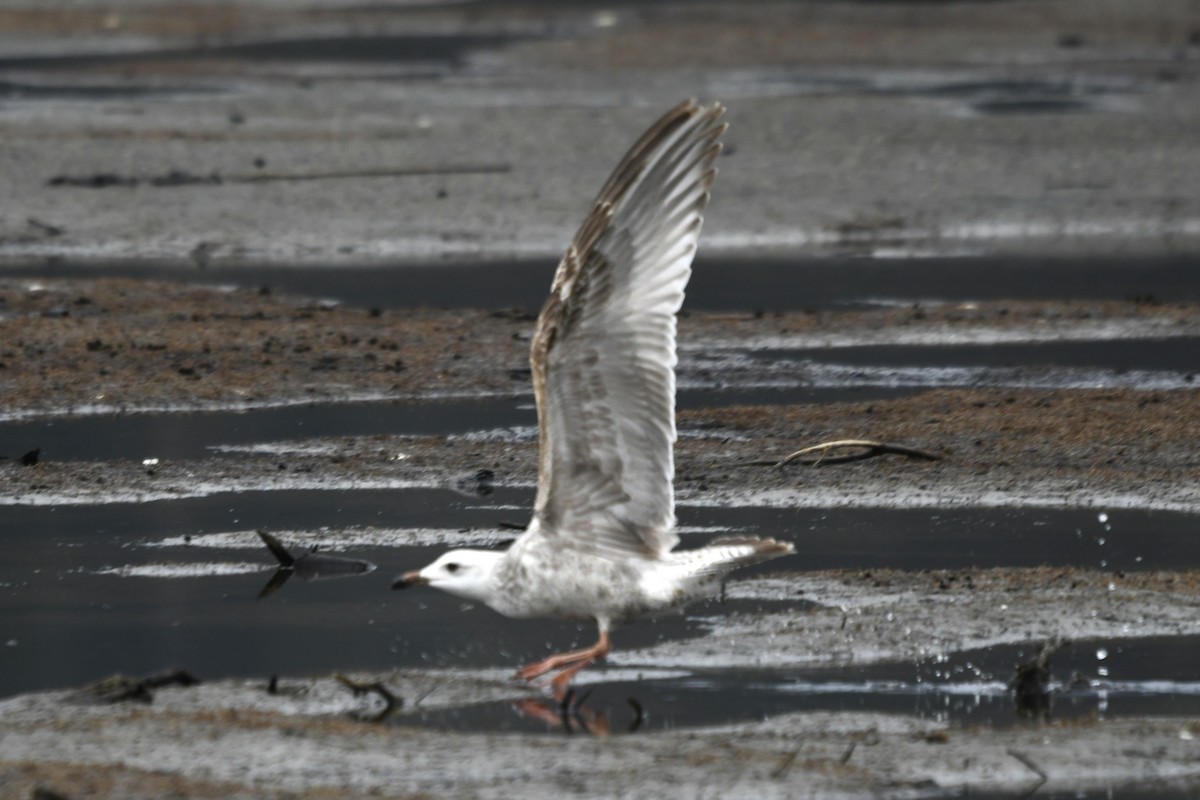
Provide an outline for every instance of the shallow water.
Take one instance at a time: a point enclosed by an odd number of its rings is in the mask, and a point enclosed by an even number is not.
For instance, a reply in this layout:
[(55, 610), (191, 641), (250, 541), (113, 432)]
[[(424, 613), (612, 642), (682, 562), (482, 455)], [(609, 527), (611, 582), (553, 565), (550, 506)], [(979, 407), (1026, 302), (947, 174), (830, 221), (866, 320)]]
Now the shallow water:
[(246, 411), (160, 412), (121, 415), (111, 414), (0, 423), (0, 453), (14, 456), (37, 447), (43, 460), (192, 459), (221, 454), (242, 454), (248, 449), (281, 448), (316, 437), (338, 437), (388, 434), (419, 435), (447, 434), (537, 424), (530, 398), (520, 399), (447, 400), (421, 403), (388, 402), (318, 403)]
[[(756, 722), (784, 713), (811, 711), (847, 711), (908, 715), (959, 726), (1009, 727), (1035, 721), (1018, 712), (1007, 684), (1016, 665), (1035, 656), (1036, 647), (1009, 645), (912, 662), (832, 669), (711, 671), (680, 677), (605, 682), (579, 688), (584, 707), (607, 716), (615, 732)], [(1187, 657), (1200, 642), (1190, 639), (1078, 641), (1066, 646), (1056, 655), (1051, 707), (1044, 719), (1063, 720), (1094, 716), (1102, 718), (1127, 715), (1178, 716), (1192, 717), (1200, 713), (1200, 682)], [(514, 731), (562, 728), (515, 712), (509, 701), (416, 714), (421, 724), (445, 729)], [(1095, 677), (1098, 664), (1125, 677), (1119, 679)], [(1176, 680), (1136, 677), (1144, 674), (1163, 675), (1166, 671), (1189, 676)], [(1068, 683), (1072, 674), (1084, 676), (1078, 686)], [(1098, 662), (1095, 654), (1100, 650), (1113, 654)], [(412, 717), (398, 717), (398, 724), (412, 724)]]
[[(201, 677), (286, 675), (428, 666), (507, 668), (589, 640), (592, 629), (570, 623), (504, 620), (484, 608), (432, 591), (391, 592), (392, 576), (430, 561), (448, 544), (411, 545), (439, 538), (487, 546), (514, 535), (498, 523), (526, 520), (533, 490), (499, 488), (486, 498), (471, 498), (448, 490), (244, 492), (170, 501), (79, 506), (11, 506), (1, 510), (9, 556), (0, 565), (0, 618), (5, 620), (0, 652), (0, 695), (83, 683), (116, 671), (145, 675), (170, 665), (182, 665)], [(1183, 513), (1120, 511), (1101, 517), (1089, 510), (999, 509), (958, 510), (683, 508), (677, 510), (688, 547), (729, 531), (780, 536), (796, 541), (800, 555), (786, 562), (787, 569), (964, 568), (984, 564), (993, 566), (1076, 565), (1125, 570), (1200, 567), (1200, 544), (1190, 535), (1198, 520)], [(709, 705), (739, 707), (742, 692), (779, 704), (842, 702), (936, 710), (944, 697), (917, 683), (909, 690), (885, 691), (864, 683), (836, 693), (775, 691), (771, 686), (788, 677), (727, 673), (713, 684), (666, 684), (662, 691), (683, 697), (701, 693)], [(253, 532), (260, 527), (273, 531), (297, 554), (309, 543), (323, 543), (325, 552), (370, 561), (380, 569), (361, 577), (315, 582), (293, 579), (264, 601), (257, 598), (277, 565)], [(630, 625), (618, 634), (621, 649), (644, 648), (662, 640), (703, 635), (704, 625), (691, 616)], [(702, 707), (671, 699), (671, 719), (680, 725), (709, 720)], [(698, 616), (759, 609), (761, 602), (714, 602), (691, 609)], [(1171, 680), (1200, 679), (1198, 672), (1155, 676)], [(854, 676), (841, 673), (825, 678), (853, 684)], [(1005, 709), (1003, 696), (982, 704)], [(908, 665), (900, 670), (912, 680), (920, 673)], [(1180, 642), (1180, 652), (1191, 653), (1195, 643)], [(871, 680), (896, 680), (892, 672)]]
[(521, 38), (516, 36), (470, 35), (379, 35), (375, 36), (336, 36), (256, 41), (198, 47), (149, 49), (124, 52), (101, 52), (0, 58), (0, 70), (44, 70), (109, 69), (149, 62), (178, 62), (224, 60), (357, 63), (415, 63), (447, 67), (458, 64), (469, 51), (499, 47)]
[[(215, 455), (297, 450), (318, 446), (304, 443), (312, 438), (387, 435), (497, 435), (496, 431), (537, 429), (531, 389), (508, 396), (416, 401), (370, 400), (358, 402), (307, 403), (271, 408), (179, 412), (161, 411), (121, 414), (105, 413), (0, 422), (0, 455), (15, 458), (37, 447), (42, 461), (90, 461), (116, 459), (189, 459)], [(744, 404), (811, 403), (871, 400), (914, 392), (913, 388), (842, 386), (680, 391), (677, 406), (682, 409)]]
[[(1189, 255), (1139, 258), (1098, 257), (1079, 259), (1045, 257), (896, 259), (840, 258), (735, 258), (698, 254), (684, 309), (723, 311), (786, 311), (840, 307), (862, 307), (942, 301), (1066, 298), (1186, 302), (1200, 300), (1200, 283), (1194, 279), (1198, 258)], [(313, 297), (334, 299), (363, 308), (463, 307), (540, 309), (556, 265), (553, 259), (531, 261), (362, 267), (228, 267), (186, 268), (124, 263), (78, 266), (62, 262), (7, 268), (6, 275), (43, 278), (119, 276), (269, 288)]]

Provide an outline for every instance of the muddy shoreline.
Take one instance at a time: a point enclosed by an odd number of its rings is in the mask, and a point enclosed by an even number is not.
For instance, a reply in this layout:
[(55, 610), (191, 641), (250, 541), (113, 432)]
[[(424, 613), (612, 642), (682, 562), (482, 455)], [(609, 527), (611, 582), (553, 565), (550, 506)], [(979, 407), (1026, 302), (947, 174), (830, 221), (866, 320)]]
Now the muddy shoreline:
[[(706, 390), (806, 381), (804, 371), (713, 354), (806, 348), (822, 352), (889, 341), (966, 343), (1010, 339), (1045, 343), (1103, 337), (1190, 342), (1200, 328), (1200, 309), (1193, 305), (1126, 302), (1010, 302), (784, 314), (688, 314), (680, 321), (680, 387), (696, 386), (695, 407), (681, 410), (677, 465), (679, 501), (734, 502), (749, 495), (789, 505), (861, 503), (864, 486), (881, 505), (1099, 504), (1185, 510), (1199, 507), (1200, 470), (1190, 444), (1200, 438), (1199, 388), (1033, 388), (1011, 385), (945, 388), (858, 402), (788, 404), (766, 394), (766, 405), (703, 405)], [(353, 308), (254, 289), (221, 289), (124, 279), (89, 281), (6, 281), (0, 288), (3, 309), (0, 381), (11, 421), (136, 412), (260, 408), (292, 404), (430, 400), (460, 397), (530, 397), (527, 352), (534, 314), (522, 309), (389, 311)], [(492, 469), (500, 485), (533, 485), (537, 443), (526, 433), (479, 437), (362, 436), (326, 441), (316, 454), (245, 455), (234, 465), (220, 458), (158, 463), (151, 471), (138, 461), (63, 462), (50, 450), (36, 467), (23, 467), (5, 452), (6, 502), (96, 502), (101, 495), (138, 498), (186, 496), (202, 483), (208, 491), (296, 486), (362, 488), (400, 481), (439, 487), (472, 470)], [(768, 466), (802, 447), (842, 438), (896, 442), (940, 456), (932, 461), (891, 455), (838, 467)], [(1011, 377), (1028, 385), (1055, 368), (1029, 367)], [(1185, 370), (1174, 385), (1189, 387), (1194, 376)]]
[[(173, 791), (190, 797), (330, 797), (418, 796), (451, 791), (468, 797), (503, 797), (518, 789), (532, 796), (594, 796), (598, 786), (623, 786), (635, 772), (639, 786), (664, 797), (696, 797), (693, 774), (702, 769), (714, 776), (700, 796), (754, 793), (766, 797), (806, 796), (824, 798), (879, 796), (902, 798), (938, 797), (969, 790), (972, 796), (1015, 797), (1035, 789), (1052, 798), (1062, 791), (1104, 790), (1137, 779), (1148, 797), (1180, 797), (1193, 776), (1194, 723), (1155, 720), (1026, 727), (1012, 731), (960, 730), (894, 717), (846, 713), (787, 716), (760, 723), (670, 736), (612, 738), (472, 735), (373, 725), (328, 715), (351, 706), (331, 680), (304, 682), (287, 712), (267, 710), (273, 704), (256, 685), (234, 684), (162, 692), (153, 708), (75, 708), (73, 718), (56, 726), (52, 738), (39, 730), (39, 708), (60, 699), (47, 697), (6, 704), (7, 727), (28, 735), (9, 751), (17, 760), (38, 753), (38, 759), (10, 772), (3, 786), (14, 793), (38, 787), (71, 786), (106, 796), (150, 797)], [(120, 743), (126, 755), (120, 767), (104, 763), (103, 750), (87, 744), (107, 738)], [(430, 685), (427, 677), (391, 676), (400, 691)], [(475, 766), (470, 772), (459, 768), (464, 758)]]
[[(0, 278), (0, 321), (6, 337), (0, 359), (8, 419), (119, 410), (126, 414), (159, 407), (189, 410), (225, 406), (266, 407), (274, 404), (368, 396), (402, 399), (454, 395), (528, 393), (528, 343), (538, 308), (463, 309), (348, 307), (334, 300), (273, 293), (269, 286), (247, 288), (129, 279), (66, 279)], [(930, 301), (864, 310), (702, 312), (685, 310), (679, 326), (681, 387), (722, 388), (722, 374), (705, 382), (705, 351), (845, 348), (878, 345), (945, 345), (1138, 340), (1184, 340), (1200, 336), (1200, 304), (1147, 298), (1127, 300)], [(1178, 387), (1186, 388), (1197, 376), (1185, 370)]]

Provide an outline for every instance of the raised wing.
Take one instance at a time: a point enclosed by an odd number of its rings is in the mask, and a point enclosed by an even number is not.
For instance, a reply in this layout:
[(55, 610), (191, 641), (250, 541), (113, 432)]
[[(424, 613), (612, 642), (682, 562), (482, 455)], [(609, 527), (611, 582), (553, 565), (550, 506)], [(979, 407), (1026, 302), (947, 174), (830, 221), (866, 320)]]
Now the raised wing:
[(689, 100), (672, 109), (652, 126), (630, 150), (604, 186), (557, 269), (550, 297), (542, 310), (531, 349), (531, 363), (540, 424), (540, 470), (534, 518), (528, 535), (559, 538), (560, 544), (619, 556), (632, 553), (654, 556), (668, 552), (679, 540), (673, 529), (673, 463), (676, 344), (676, 314), (681, 306), (720, 148), (718, 138), (724, 130), (721, 105), (700, 106)]

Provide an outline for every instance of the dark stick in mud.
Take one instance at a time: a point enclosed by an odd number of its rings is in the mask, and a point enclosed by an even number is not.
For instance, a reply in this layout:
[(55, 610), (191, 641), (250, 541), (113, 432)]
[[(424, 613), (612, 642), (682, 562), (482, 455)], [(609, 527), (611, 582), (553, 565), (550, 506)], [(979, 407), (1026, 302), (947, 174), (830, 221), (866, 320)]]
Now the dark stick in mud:
[(1010, 748), (1006, 750), (1007, 754), (1023, 764), (1027, 768), (1036, 773), (1039, 779), (1037, 783), (1028, 791), (1021, 798), (1027, 798), (1031, 796), (1043, 785), (1048, 781), (1048, 777), (1042, 769), (1026, 755), (1014, 749)]
[(395, 711), (403, 707), (403, 699), (398, 697), (387, 688), (381, 681), (367, 682), (358, 682), (338, 672), (335, 677), (338, 681), (352, 691), (356, 697), (365, 693), (372, 692), (380, 696), (385, 704), (384, 708), (375, 715), (353, 715), (358, 719), (369, 722), (382, 722)]
[(258, 600), (266, 598), (282, 587), (293, 574), (306, 581), (358, 576), (372, 572), (375, 568), (374, 564), (365, 560), (323, 555), (316, 552), (316, 547), (297, 557), (292, 556), (289, 550), (274, 536), (261, 529), (256, 533), (278, 561), (279, 566), (268, 582), (259, 593)]

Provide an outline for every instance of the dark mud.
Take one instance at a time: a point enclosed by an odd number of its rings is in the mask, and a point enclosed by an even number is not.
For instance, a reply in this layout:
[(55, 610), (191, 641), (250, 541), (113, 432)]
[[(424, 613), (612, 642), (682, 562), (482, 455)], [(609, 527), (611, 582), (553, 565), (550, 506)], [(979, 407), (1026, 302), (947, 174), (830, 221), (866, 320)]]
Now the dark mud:
[[(247, 408), (333, 399), (501, 394), (517, 395), (529, 393), (527, 353), (536, 307), (498, 307), (488, 311), (363, 308), (275, 293), (268, 287), (238, 288), (127, 280), (67, 280), (9, 279), (0, 284), (1, 380), (6, 391), (8, 418), (156, 409)], [(797, 360), (762, 359), (763, 348), (834, 348), (882, 343), (965, 344), (1133, 339), (1153, 353), (1153, 340), (1172, 342), (1197, 336), (1200, 314), (1193, 303), (1136, 301), (1007, 301), (919, 304), (912, 307), (772, 313), (688, 313), (680, 324), (681, 385), (704, 388), (792, 387), (862, 378), (842, 373), (822, 377)], [(1143, 364), (1132, 343), (1107, 361), (1107, 374), (1086, 373), (1091, 385), (1154, 387), (1154, 379), (1165, 381), (1162, 388), (1187, 387), (1194, 375), (1176, 356), (1169, 365)], [(1034, 385), (1048, 374), (1035, 368), (994, 378), (968, 373), (956, 380), (976, 385), (997, 382)], [(929, 373), (907, 379), (910, 386), (933, 380)], [(761, 364), (740, 364), (747, 351)], [(876, 384), (897, 381), (884, 375)]]

